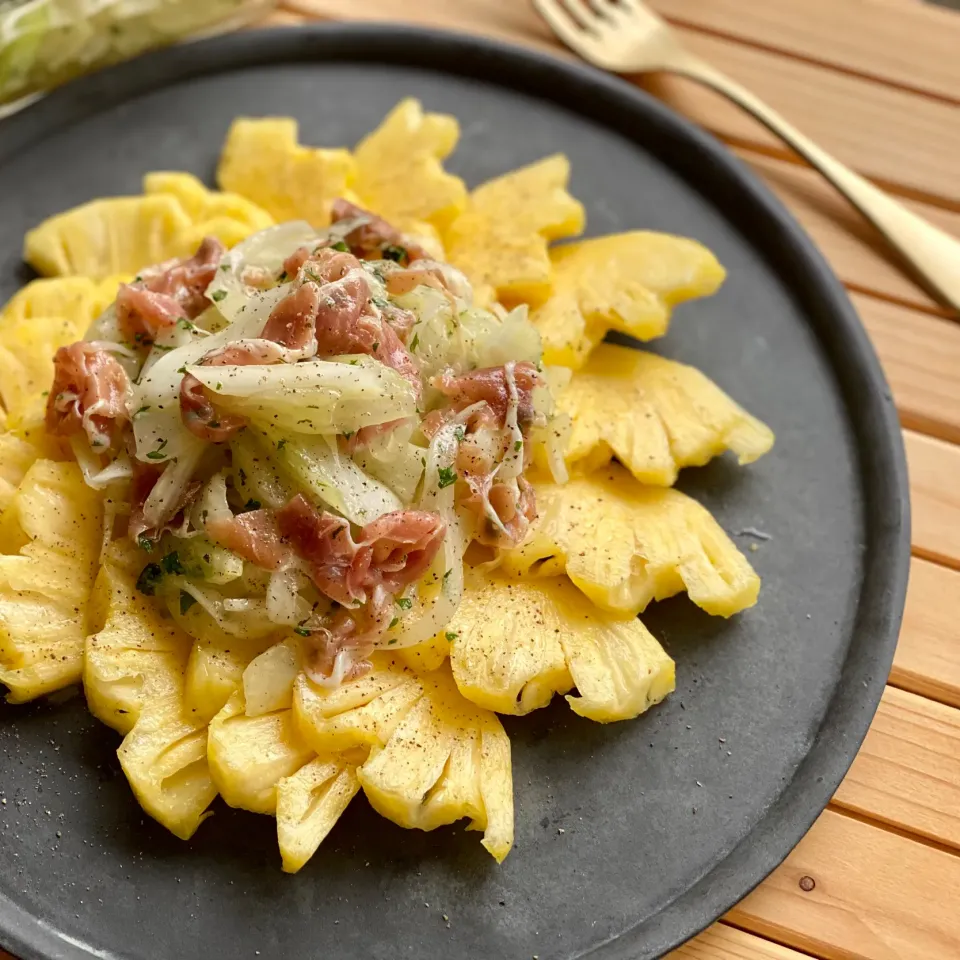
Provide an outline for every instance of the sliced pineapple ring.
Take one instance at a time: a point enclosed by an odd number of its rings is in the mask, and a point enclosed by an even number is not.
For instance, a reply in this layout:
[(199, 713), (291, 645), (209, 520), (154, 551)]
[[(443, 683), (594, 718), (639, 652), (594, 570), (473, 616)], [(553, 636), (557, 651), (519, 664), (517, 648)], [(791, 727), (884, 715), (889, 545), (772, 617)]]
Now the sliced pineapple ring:
[(553, 284), (553, 268), (547, 250), (548, 241), (579, 234), (584, 227), (585, 217), (583, 206), (566, 191), (570, 170), (568, 159), (562, 155), (555, 155), (482, 184), (471, 193), (466, 211), (454, 221), (444, 239), (450, 260), (466, 274), (474, 286), (478, 303), (499, 299), (510, 305), (522, 301), (537, 303), (549, 297)]
[(16, 293), (0, 311), (0, 330), (17, 321), (49, 317), (64, 318), (83, 332), (115, 299), (119, 284), (131, 279), (129, 275), (115, 275), (100, 281), (95, 281), (85, 276), (42, 278), (32, 281)]
[(355, 765), (338, 759), (333, 760), (317, 757), (295, 773), (279, 781), (276, 788), (277, 800), (276, 810), (278, 837), (284, 872), (297, 873), (313, 855), (360, 788)]
[(182, 689), (144, 701), (136, 723), (117, 750), (121, 766), (139, 803), (146, 812), (179, 838), (188, 840), (208, 814), (204, 812), (217, 794), (207, 762), (207, 724), (188, 719), (184, 716)]
[(23, 702), (80, 681), (88, 607), (101, 541), (101, 503), (99, 495), (87, 487), (76, 464), (38, 460), (29, 467), (3, 516), (2, 548), (20, 551), (14, 555), (0, 555), (0, 681), (8, 686), (10, 702)]
[(431, 673), (417, 676), (406, 666), (377, 653), (372, 673), (334, 689), (320, 689), (301, 676), (295, 687), (294, 712), (298, 729), (315, 750), (326, 754), (354, 748), (369, 751), (369, 758), (359, 767), (358, 776), (371, 805), (383, 815), (404, 827), (431, 830), (468, 816), (472, 820), (468, 829), (484, 830), (483, 846), (500, 862), (508, 853), (513, 841), (513, 803), (509, 740), (495, 715), (468, 702), (459, 693), (446, 666)]
[(572, 429), (566, 455), (568, 466), (586, 474), (605, 465), (615, 456), (643, 483), (668, 486), (675, 482), (680, 468), (702, 465), (729, 449), (738, 455), (740, 464), (753, 462), (773, 447), (773, 431), (742, 408), (697, 369), (646, 352), (611, 344), (601, 344), (593, 351), (585, 367), (575, 373), (558, 399), (558, 407), (572, 417)]
[(113, 274), (134, 274), (143, 267), (179, 255), (183, 237), (194, 225), (177, 199), (169, 194), (159, 194), (147, 197), (118, 197), (95, 200), (49, 218), (26, 234), (23, 258), (44, 276), (82, 275), (98, 280)]
[(545, 363), (578, 369), (609, 330), (618, 330), (645, 341), (664, 335), (668, 327), (671, 308), (681, 302), (715, 293), (726, 274), (710, 250), (693, 240), (654, 232), (632, 231), (555, 247), (550, 254), (554, 275), (553, 296), (533, 312), (531, 318), (542, 336)]
[(454, 636), (450, 653), (452, 672), (460, 692), (471, 701), (501, 713), (523, 715), (548, 704), (555, 693), (565, 694), (576, 686), (579, 695), (566, 698), (576, 713), (599, 722), (632, 719), (660, 701), (675, 688), (675, 664), (637, 618), (616, 618), (597, 608), (564, 577), (516, 582), (499, 575), (477, 582), (467, 593), (448, 630)]
[(454, 116), (424, 112), (421, 103), (415, 99), (409, 98), (399, 102), (379, 126), (359, 143), (354, 151), (357, 167), (356, 191), (362, 204), (402, 230), (418, 233), (417, 221), (421, 221), (443, 231), (465, 209), (467, 193), (463, 180), (443, 170), (442, 162), (454, 149), (459, 138), (459, 124)]
[(316, 227), (326, 226), (330, 220), (330, 205), (334, 199), (349, 194), (356, 175), (356, 163), (348, 150), (304, 147), (298, 143), (298, 122), (292, 118), (238, 118), (232, 123), (223, 148), (216, 178), (222, 189), (246, 197), (267, 212), (279, 223), (291, 220), (306, 220)]
[(193, 226), (180, 240), (179, 256), (192, 254), (206, 235), (216, 236), (228, 247), (232, 247), (253, 233), (273, 225), (274, 221), (270, 214), (250, 200), (236, 193), (211, 191), (196, 177), (189, 173), (164, 171), (149, 173), (144, 177), (143, 188), (146, 195), (170, 195), (178, 200), (193, 222)]
[(122, 734), (130, 733), (141, 713), (144, 705), (183, 691), (185, 668), (193, 640), (170, 621), (162, 618), (151, 601), (136, 590), (135, 575), (108, 561), (101, 569), (94, 588), (90, 611), (91, 628), (98, 630), (86, 638), (83, 680), (88, 707), (93, 715)]
[(561, 485), (543, 484), (536, 487), (539, 517), (525, 542), (504, 553), (502, 568), (508, 574), (524, 577), (550, 577), (564, 572), (597, 606), (620, 616), (634, 616), (652, 602), (686, 591), (692, 601), (710, 614), (728, 617), (755, 604), (761, 581), (746, 559), (706, 509), (688, 496), (669, 488), (643, 486), (618, 464), (603, 470)]
[(278, 781), (295, 773), (316, 754), (297, 732), (290, 708), (254, 717), (246, 716), (243, 695), (238, 690), (209, 724), (208, 755), (211, 773), (223, 798), (229, 805), (257, 813), (272, 814), (276, 813)]
[(274, 223), (269, 214), (244, 197), (210, 191), (190, 174), (161, 172), (147, 175), (144, 181), (145, 195), (97, 199), (47, 219), (26, 235), (23, 258), (43, 275), (51, 277), (79, 275), (102, 281), (113, 275), (133, 275), (145, 267), (173, 258), (192, 254), (204, 236), (213, 235), (230, 247), (255, 231)]

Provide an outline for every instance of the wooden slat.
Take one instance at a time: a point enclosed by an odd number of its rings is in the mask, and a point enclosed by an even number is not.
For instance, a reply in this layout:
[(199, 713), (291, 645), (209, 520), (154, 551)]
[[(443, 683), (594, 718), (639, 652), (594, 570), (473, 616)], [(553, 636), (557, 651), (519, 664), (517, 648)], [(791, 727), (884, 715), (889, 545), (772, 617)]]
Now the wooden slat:
[(921, 313), (902, 306), (854, 293), (852, 299), (869, 334), (886, 373), (904, 426), (920, 432), (960, 443), (960, 324)]
[(852, 767), (832, 800), (836, 805), (960, 850), (960, 710), (892, 687), (887, 687), (868, 735)]
[[(862, 172), (923, 197), (960, 208), (960, 183), (943, 156), (960, 155), (960, 115), (954, 106), (730, 41), (688, 30), (679, 31), (692, 50), (758, 93), (827, 149)], [(425, 23), (507, 38), (522, 43), (559, 47), (531, 6), (511, 0), (464, 0), (454, 5), (445, 0), (422, 0), (415, 4), (394, 0), (367, 0), (361, 5), (348, 0), (285, 0), (288, 9), (321, 17)], [(738, 143), (759, 145), (781, 156), (790, 156), (781, 143), (733, 105), (702, 87), (674, 77), (656, 77), (643, 81), (676, 107), (710, 129)], [(895, 132), (890, 129), (890, 116), (898, 118)]]
[[(956, 106), (726, 40), (693, 31), (680, 30), (683, 41), (694, 52), (759, 95), (825, 149), (861, 173), (905, 192), (960, 209), (960, 179), (944, 157), (960, 155), (960, 110)], [(692, 119), (725, 138), (743, 144), (758, 145), (778, 155), (790, 156), (782, 142), (722, 97), (693, 82), (676, 77), (661, 75), (644, 79), (642, 84)]]
[(909, 431), (904, 431), (904, 437), (910, 474), (912, 509), (912, 539), (914, 554), (960, 570), (960, 446), (953, 445)]
[[(743, 149), (734, 149), (736, 153), (752, 167), (788, 207), (825, 255), (843, 282), (854, 289), (867, 292), (916, 308), (945, 315), (951, 313), (934, 300), (906, 269), (902, 261), (873, 227), (831, 186), (811, 168)], [(940, 228), (960, 239), (960, 213), (905, 199), (905, 205)]]
[(731, 923), (827, 960), (955, 960), (960, 954), (960, 911), (956, 907), (956, 892), (960, 887), (960, 857), (942, 851), (828, 809), (781, 867), (728, 915)]
[(960, 572), (915, 557), (911, 562), (910, 579), (903, 624), (890, 679), (892, 684), (915, 693), (960, 708), (960, 577)]
[(806, 956), (786, 947), (722, 923), (717, 923), (697, 937), (666, 956), (665, 960), (807, 960)]
[(928, 4), (881, 5), (873, 0), (806, 0), (799, 2), (758, 3), (753, 0), (649, 0), (652, 7), (668, 19), (742, 40), (779, 52), (960, 103), (960, 16)]

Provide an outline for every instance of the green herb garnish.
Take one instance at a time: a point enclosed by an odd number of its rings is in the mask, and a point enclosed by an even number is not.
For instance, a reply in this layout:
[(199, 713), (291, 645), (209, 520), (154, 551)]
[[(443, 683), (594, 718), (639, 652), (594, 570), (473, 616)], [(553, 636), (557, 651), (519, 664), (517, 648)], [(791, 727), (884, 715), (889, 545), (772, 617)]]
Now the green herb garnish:
[(148, 554), (153, 552), (154, 546), (154, 542), (148, 537), (144, 535), (140, 535), (137, 540), (138, 546)]
[(258, 500), (250, 497), (240, 512), (246, 512), (255, 511), (261, 509), (262, 503)]
[(438, 469), (438, 487), (442, 489), (456, 482), (458, 475), (456, 471), (451, 467), (446, 467)]
[(404, 266), (409, 262), (409, 254), (405, 247), (391, 244), (383, 247), (381, 251), (383, 257), (398, 263)]
[(164, 572), (160, 565), (156, 563), (150, 563), (145, 566), (141, 572), (137, 580), (136, 585), (137, 590), (145, 595), (151, 596), (155, 595), (156, 589), (164, 577)]
[(296, 626), (294, 629), (294, 633), (302, 637), (309, 637), (311, 632), (310, 630), (302, 626)]
[(181, 590), (179, 598), (180, 615), (185, 615), (197, 602), (196, 598), (188, 592)]
[(395, 599), (395, 602), (397, 606), (404, 610), (408, 610), (412, 608), (412, 604), (413, 602), (411, 598), (400, 597)]
[(227, 292), (224, 290), (217, 290), (211, 295), (211, 299), (215, 302), (218, 303), (224, 299), (227, 295)]
[(345, 241), (340, 240), (335, 243), (331, 245), (331, 249), (335, 250), (339, 252), (349, 252), (349, 248)]
[(398, 617), (394, 617), (391, 621), (388, 627), (388, 629), (392, 629), (399, 623), (399, 619)]
[(445, 637), (448, 642), (451, 642), (458, 638), (458, 633), (449, 631), (445, 632)]
[(165, 573), (177, 575), (183, 575), (185, 571), (181, 562), (177, 551), (172, 551), (164, 556), (160, 562)]
[(419, 333), (417, 332), (414, 336), (410, 344), (410, 350), (415, 350), (419, 344)]

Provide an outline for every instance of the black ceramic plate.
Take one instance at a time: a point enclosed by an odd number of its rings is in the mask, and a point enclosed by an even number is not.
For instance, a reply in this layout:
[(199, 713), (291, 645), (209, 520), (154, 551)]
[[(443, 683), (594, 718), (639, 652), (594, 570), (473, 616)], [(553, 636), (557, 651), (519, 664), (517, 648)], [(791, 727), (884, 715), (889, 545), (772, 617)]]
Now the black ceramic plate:
[[(211, 181), (220, 145), (234, 115), (295, 115), (307, 144), (351, 145), (406, 94), (459, 116), (464, 134), (450, 166), (472, 184), (557, 150), (570, 155), (573, 193), (586, 204), (590, 234), (644, 227), (694, 236), (715, 251), (730, 273), (719, 295), (678, 309), (670, 334), (655, 349), (700, 367), (778, 432), (776, 450), (746, 470), (726, 460), (684, 474), (681, 486), (704, 502), (749, 552), (764, 582), (759, 606), (729, 622), (704, 616), (683, 599), (657, 605), (643, 617), (678, 662), (677, 692), (638, 721), (602, 726), (579, 719), (562, 703), (506, 725), (514, 743), (517, 844), (501, 868), (458, 826), (430, 834), (396, 829), (357, 800), (306, 869), (296, 877), (281, 875), (272, 820), (220, 807), (191, 843), (178, 842), (141, 814), (118, 768), (115, 734), (86, 716), (81, 699), (1, 709), (0, 943), (24, 959), (172, 960), (303, 957), (495, 960), (658, 957), (726, 911), (781, 861), (823, 808), (855, 754), (875, 709), (892, 658), (907, 578), (908, 512), (906, 476), (895, 411), (876, 359), (842, 289), (803, 233), (763, 186), (718, 144), (623, 82), (527, 52), (454, 35), (384, 28), (331, 27), (235, 36), (168, 51), (72, 85), (0, 126), (0, 298), (27, 279), (19, 257), (22, 234), (44, 217), (96, 196), (138, 191), (142, 174), (153, 169), (187, 169)], [(765, 542), (741, 535), (747, 527), (770, 534)]]

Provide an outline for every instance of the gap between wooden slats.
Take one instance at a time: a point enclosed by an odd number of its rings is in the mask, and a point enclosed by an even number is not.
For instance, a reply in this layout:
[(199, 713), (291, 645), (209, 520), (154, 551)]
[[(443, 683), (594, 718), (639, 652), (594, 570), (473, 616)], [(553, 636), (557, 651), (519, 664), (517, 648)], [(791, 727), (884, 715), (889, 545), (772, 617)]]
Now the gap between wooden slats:
[(960, 47), (960, 18), (953, 12), (923, 3), (889, 5), (870, 0), (839, 2), (835, 0), (783, 0), (773, 3), (758, 3), (754, 0), (647, 0), (656, 11), (670, 21), (731, 38), (786, 55), (956, 103), (960, 103), (960, 60), (955, 53)]
[(827, 960), (955, 960), (960, 954), (960, 916), (953, 893), (960, 888), (960, 857), (828, 809), (787, 859), (760, 887), (734, 908), (726, 918), (736, 926)]
[(960, 447), (906, 430), (904, 434), (910, 477), (912, 509), (912, 543), (914, 555), (960, 570)]

